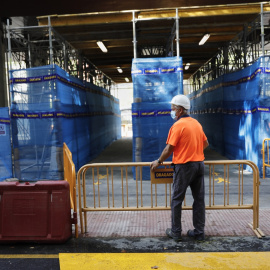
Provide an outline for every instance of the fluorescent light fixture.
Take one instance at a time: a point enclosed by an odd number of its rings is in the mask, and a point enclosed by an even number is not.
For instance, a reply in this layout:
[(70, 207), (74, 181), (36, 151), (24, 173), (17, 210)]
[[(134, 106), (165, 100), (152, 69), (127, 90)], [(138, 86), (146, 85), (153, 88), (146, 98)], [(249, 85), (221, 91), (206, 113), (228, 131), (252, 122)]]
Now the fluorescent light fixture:
[(190, 63), (186, 63), (185, 68), (185, 70), (188, 70), (190, 66)]
[(107, 53), (108, 51), (106, 47), (105, 46), (102, 41), (97, 41), (97, 45), (98, 45), (102, 52)]
[(199, 45), (202, 45), (209, 39), (210, 35), (211, 34), (205, 34), (199, 43)]
[(125, 78), (125, 81), (128, 82), (129, 82), (129, 80), (126, 76)]
[(117, 71), (120, 73), (123, 73), (123, 70), (119, 67), (117, 67)]

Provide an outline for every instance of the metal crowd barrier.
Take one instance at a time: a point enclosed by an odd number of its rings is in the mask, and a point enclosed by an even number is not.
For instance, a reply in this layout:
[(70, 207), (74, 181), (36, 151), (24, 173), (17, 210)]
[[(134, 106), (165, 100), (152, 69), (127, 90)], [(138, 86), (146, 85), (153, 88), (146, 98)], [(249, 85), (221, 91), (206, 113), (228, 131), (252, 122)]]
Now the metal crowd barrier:
[(270, 167), (270, 158), (269, 147), (269, 143), (270, 139), (268, 138), (267, 138), (263, 140), (262, 147), (261, 151), (263, 160), (263, 179), (265, 179), (265, 173), (266, 167)]
[[(81, 232), (87, 231), (87, 212), (94, 211), (138, 211), (161, 210), (170, 210), (172, 174), (172, 169), (169, 169), (171, 162), (164, 162), (163, 167), (166, 173), (161, 173), (160, 169), (155, 170), (162, 179), (162, 184), (156, 184), (156, 180), (151, 178), (151, 181), (143, 181), (143, 168), (147, 166), (149, 170), (150, 162), (131, 162), (129, 163), (99, 163), (87, 164), (80, 168), (77, 174), (79, 209)], [(260, 238), (264, 236), (263, 232), (259, 229), (259, 172), (258, 168), (253, 162), (244, 160), (237, 160), (233, 161), (229, 160), (222, 160), (218, 161), (205, 161), (205, 166), (209, 166), (209, 170), (205, 169), (205, 173), (208, 174), (208, 183), (206, 175), (205, 179), (205, 183), (208, 188), (205, 194), (209, 196), (209, 201), (205, 200), (207, 210), (236, 209), (249, 209), (253, 211), (253, 223), (249, 225), (253, 230), (256, 235)], [(250, 166), (253, 173), (253, 186), (244, 185), (245, 172), (244, 165)], [(244, 204), (244, 197), (246, 186), (251, 189), (252, 197), (249, 204)], [(230, 186), (234, 190), (238, 189), (238, 196), (234, 196), (234, 200), (238, 199), (234, 204), (230, 204)], [(223, 177), (218, 177), (224, 182), (222, 186), (217, 184), (217, 170), (221, 168)], [(188, 205), (185, 198), (183, 209), (190, 210), (193, 206)], [(234, 168), (232, 178), (230, 168)], [(219, 195), (223, 192), (223, 197)], [(162, 200), (162, 206), (159, 205)], [(161, 192), (159, 190), (163, 187)]]
[(63, 151), (64, 171), (64, 180), (65, 180), (69, 183), (70, 189), (70, 196), (71, 208), (73, 211), (73, 217), (75, 225), (75, 235), (77, 239), (78, 237), (78, 233), (77, 214), (77, 207), (76, 180), (76, 175), (75, 166), (72, 159), (72, 154), (66, 144), (64, 142), (63, 147)]

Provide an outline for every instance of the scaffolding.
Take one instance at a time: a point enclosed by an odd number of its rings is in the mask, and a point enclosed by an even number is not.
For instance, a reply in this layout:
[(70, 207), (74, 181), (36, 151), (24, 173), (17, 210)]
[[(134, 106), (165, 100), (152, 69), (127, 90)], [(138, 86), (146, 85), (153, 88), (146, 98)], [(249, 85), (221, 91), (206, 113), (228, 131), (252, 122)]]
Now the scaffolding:
[(109, 91), (113, 90), (117, 87), (113, 80), (96, 67), (90, 60), (83, 56), (81, 52), (75, 48), (70, 44), (51, 26), (50, 17), (48, 17), (48, 26), (35, 26), (15, 27), (11, 27), (9, 20), (7, 20), (7, 24), (5, 28), (5, 38), (6, 42), (8, 65), (9, 70), (30, 68), (55, 64), (62, 68), (69, 74), (86, 82), (92, 83)]
[[(67, 142), (74, 155), (75, 166), (80, 166), (94, 157), (112, 141), (118, 138), (121, 126), (118, 117), (120, 120), (119, 102), (110, 93), (115, 90), (116, 85), (111, 78), (106, 75), (54, 30), (48, 16), (48, 26), (11, 27), (9, 19), (6, 26), (5, 37), (7, 52), (7, 66), (9, 70), (9, 83), (11, 98), (10, 108), (13, 144), (14, 169), (16, 177), (21, 180), (33, 181), (43, 179), (62, 179), (62, 145), (63, 141)], [(84, 144), (90, 145), (91, 149), (85, 146)]]
[(227, 44), (219, 49), (216, 55), (209, 60), (192, 75), (188, 80), (188, 82), (185, 86), (185, 94), (201, 89), (204, 84), (226, 74), (248, 67), (257, 61), (259, 57), (263, 56), (270, 53), (270, 12), (262, 12), (254, 21), (244, 26), (243, 31), (239, 33), (236, 37)]

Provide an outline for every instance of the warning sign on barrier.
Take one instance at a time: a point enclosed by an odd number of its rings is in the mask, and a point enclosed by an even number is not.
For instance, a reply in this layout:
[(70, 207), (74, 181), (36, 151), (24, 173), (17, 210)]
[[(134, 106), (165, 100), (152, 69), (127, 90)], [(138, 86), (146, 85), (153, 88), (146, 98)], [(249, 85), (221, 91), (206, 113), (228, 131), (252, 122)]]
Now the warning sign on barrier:
[(153, 171), (151, 171), (151, 183), (154, 184), (160, 184), (173, 183), (173, 168), (164, 168), (162, 169), (157, 169)]

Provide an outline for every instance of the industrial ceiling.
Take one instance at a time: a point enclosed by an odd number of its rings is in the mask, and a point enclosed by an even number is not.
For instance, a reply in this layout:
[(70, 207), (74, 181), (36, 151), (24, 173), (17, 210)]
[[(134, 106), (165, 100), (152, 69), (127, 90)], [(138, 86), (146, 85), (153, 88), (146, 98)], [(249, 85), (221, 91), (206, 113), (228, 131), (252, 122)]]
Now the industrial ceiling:
[[(138, 57), (166, 56), (168, 45), (171, 45), (170, 38), (174, 44), (173, 56), (176, 55), (174, 28), (176, 13), (176, 8), (178, 9), (179, 23), (180, 55), (183, 59), (183, 64), (190, 63), (190, 68), (184, 71), (184, 79), (188, 78), (201, 66), (217, 53), (218, 49), (233, 39), (246, 25), (257, 17), (261, 11), (261, 4), (257, 1), (218, 1), (212, 0), (166, 1), (162, 0), (138, 1), (88, 1), (78, 0), (74, 2), (68, 2), (61, 6), (57, 2), (47, 1), (45, 6), (36, 3), (28, 9), (22, 6), (15, 10), (10, 7), (0, 12), (1, 16), (37, 16), (39, 25), (48, 25), (48, 16), (50, 16), (51, 23), (55, 30), (61, 34), (72, 46), (78, 50), (116, 83), (125, 82), (125, 77), (131, 78), (131, 66), (134, 55), (133, 44), (133, 15), (135, 16), (136, 40)], [(98, 48), (97, 41), (102, 41), (109, 51), (105, 54)], [(210, 34), (210, 37), (203, 46), (198, 44), (204, 34)], [(263, 4), (264, 11), (270, 11), (269, 1)], [(122, 69), (123, 73), (117, 72), (117, 66)]]

